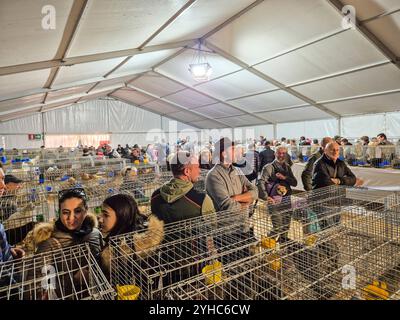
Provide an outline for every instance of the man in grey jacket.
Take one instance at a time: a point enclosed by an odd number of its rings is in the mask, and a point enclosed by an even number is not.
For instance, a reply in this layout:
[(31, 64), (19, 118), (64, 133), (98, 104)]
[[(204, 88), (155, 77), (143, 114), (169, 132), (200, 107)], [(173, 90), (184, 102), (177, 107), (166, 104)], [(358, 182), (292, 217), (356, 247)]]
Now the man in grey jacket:
[[(276, 159), (271, 163), (264, 166), (258, 185), (260, 198), (267, 201), (270, 205), (268, 207), (271, 217), (273, 228), (268, 236), (273, 237), (277, 237), (279, 234), (279, 242), (286, 242), (288, 239), (288, 233), (290, 225), (291, 217), (290, 209), (291, 205), (290, 201), (290, 197), (292, 193), (291, 187), (297, 186), (297, 181), (293, 174), (291, 167), (286, 163), (287, 155), (287, 147), (279, 146), (276, 150)], [(282, 188), (286, 191), (282, 193)]]
[[(221, 138), (215, 145), (214, 157), (213, 162), (217, 164), (208, 173), (206, 179), (206, 191), (213, 201), (216, 211), (230, 210), (234, 212), (240, 212), (242, 208), (243, 218), (251, 212), (246, 212), (246, 208), (250, 206), (258, 197), (258, 191), (256, 186), (252, 184), (240, 170), (232, 165), (235, 161), (235, 150), (234, 143), (228, 138)], [(246, 240), (249, 244), (255, 242), (253, 231), (248, 224), (249, 229), (238, 230), (234, 228), (228, 232), (230, 236), (222, 235), (214, 237), (214, 243), (217, 249), (225, 253), (225, 248), (229, 247), (239, 240), (243, 246)], [(248, 257), (251, 253), (248, 248), (244, 248), (233, 253), (227, 254), (220, 258), (223, 264), (230, 263), (238, 259)]]
[(234, 160), (234, 143), (228, 138), (221, 138), (215, 145), (214, 159), (213, 159), (216, 164), (208, 173), (206, 179), (206, 192), (211, 198), (217, 211), (230, 210), (239, 210), (249, 205), (258, 198), (258, 194), (257, 187), (250, 183), (240, 170), (232, 166)]

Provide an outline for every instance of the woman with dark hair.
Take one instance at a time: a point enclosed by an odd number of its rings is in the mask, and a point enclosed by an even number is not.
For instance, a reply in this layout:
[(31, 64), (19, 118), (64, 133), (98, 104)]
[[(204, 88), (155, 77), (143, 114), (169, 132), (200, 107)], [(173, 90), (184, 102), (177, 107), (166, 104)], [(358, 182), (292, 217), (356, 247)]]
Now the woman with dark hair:
[(102, 211), (101, 215), (99, 219), (100, 225), (100, 229), (103, 235), (107, 241), (110, 237), (134, 231), (137, 229), (139, 212), (137, 204), (135, 200), (132, 196), (125, 194), (116, 194), (104, 200), (102, 207)]
[[(103, 234), (105, 245), (101, 254), (101, 266), (106, 276), (110, 278), (110, 266), (111, 260), (109, 244), (111, 237), (126, 234), (142, 228), (141, 219), (141, 215), (139, 211), (138, 206), (134, 198), (127, 194), (116, 194), (103, 201), (102, 208), (102, 212), (99, 218), (100, 225), (100, 229)], [(149, 222), (147, 231), (133, 237), (133, 251), (148, 251), (155, 247), (163, 241), (163, 227), (164, 223), (151, 215)]]
[(77, 188), (60, 191), (58, 195), (59, 205), (59, 218), (54, 222), (41, 223), (35, 226), (33, 233), (33, 237), (36, 248), (36, 253), (39, 253), (84, 243), (88, 243), (92, 253), (95, 257), (99, 256), (101, 249), (102, 237), (100, 232), (97, 228), (97, 220), (95, 216), (88, 212), (87, 199), (84, 189)]
[[(97, 228), (97, 217), (88, 212), (87, 198), (84, 189), (80, 188), (61, 190), (58, 194), (59, 208), (59, 218), (54, 222), (41, 223), (35, 226), (33, 233), (34, 246), (36, 247), (35, 254), (44, 253), (43, 255), (37, 257), (35, 261), (39, 261), (43, 258), (46, 264), (54, 268), (56, 282), (55, 280), (54, 286), (48, 286), (42, 289), (37, 288), (25, 291), (24, 295), (24, 299), (31, 299), (33, 295), (35, 299), (44, 300), (50, 300), (59, 297), (66, 299), (75, 299), (79, 300), (88, 297), (90, 292), (86, 281), (90, 276), (89, 256), (82, 257), (77, 252), (77, 256), (72, 259), (67, 251), (65, 258), (60, 259), (60, 253), (46, 254), (47, 252), (73, 246), (87, 244), (92, 254), (96, 259), (100, 258), (102, 239), (101, 233)], [(44, 272), (40, 269), (28, 269), (27, 279), (37, 279)], [(72, 253), (76, 248), (71, 248)]]

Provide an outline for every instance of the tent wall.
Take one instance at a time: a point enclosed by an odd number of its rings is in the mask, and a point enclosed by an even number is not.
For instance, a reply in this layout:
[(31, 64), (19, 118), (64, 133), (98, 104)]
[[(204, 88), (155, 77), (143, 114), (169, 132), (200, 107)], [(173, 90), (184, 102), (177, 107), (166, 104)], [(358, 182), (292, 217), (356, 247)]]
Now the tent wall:
[(337, 120), (333, 119), (325, 120), (308, 121), (287, 123), (283, 123), (277, 124), (277, 138), (284, 137), (289, 138), (295, 138), (297, 139), (302, 136), (314, 138), (321, 138), (325, 136), (333, 136), (339, 133), (339, 125)]
[(44, 144), (42, 140), (28, 140), (28, 134), (44, 134), (46, 147), (53, 147), (61, 145), (67, 147), (74, 147), (80, 142), (84, 144), (95, 145), (100, 141), (110, 141), (113, 146), (120, 144), (136, 144), (144, 145), (156, 140), (156, 137), (175, 140), (179, 138), (194, 137), (200, 137), (201, 130), (191, 126), (125, 103), (113, 100), (93, 100), (64, 108), (0, 123), (0, 136), (4, 136), (5, 148), (37, 148)]
[(159, 140), (174, 141), (179, 138), (185, 138), (189, 136), (192, 141), (198, 140), (207, 141), (210, 135), (215, 142), (221, 134), (229, 136), (237, 140), (245, 141), (249, 138), (258, 138), (261, 134), (269, 139), (284, 137), (289, 138), (298, 138), (302, 136), (313, 138), (320, 138), (327, 135), (332, 136), (337, 134), (350, 138), (358, 138), (363, 135), (372, 136), (384, 131), (391, 138), (396, 139), (400, 138), (400, 113), (396, 112), (344, 117), (339, 120), (333, 119), (283, 123), (276, 124), (276, 137), (273, 125), (266, 125), (228, 129), (199, 129), (188, 125), (125, 103), (113, 100), (95, 100), (68, 107), (4, 122), (0, 122), (0, 127), (1, 147), (5, 144), (5, 148), (38, 148), (43, 144), (43, 140), (28, 140), (28, 134), (44, 134), (46, 146), (51, 147), (76, 143), (80, 141), (84, 144), (91, 144), (97, 141), (109, 140), (113, 146), (127, 143), (131, 145), (136, 143), (143, 145)]

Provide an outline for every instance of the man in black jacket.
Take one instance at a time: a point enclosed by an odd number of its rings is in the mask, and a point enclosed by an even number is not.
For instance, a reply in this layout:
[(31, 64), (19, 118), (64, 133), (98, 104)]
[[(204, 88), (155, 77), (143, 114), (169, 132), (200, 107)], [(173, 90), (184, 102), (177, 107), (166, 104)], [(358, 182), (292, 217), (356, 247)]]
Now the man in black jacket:
[[(338, 185), (353, 186), (362, 184), (362, 180), (356, 178), (352, 171), (348, 167), (345, 162), (339, 159), (340, 149), (339, 145), (334, 141), (327, 144), (322, 157), (316, 161), (313, 172), (312, 185), (313, 190), (329, 186)], [(318, 215), (319, 223), (322, 230), (340, 224), (340, 212), (335, 212), (335, 214), (324, 205), (320, 205), (320, 208), (315, 208)], [(316, 194), (312, 196), (318, 198), (325, 196)]]
[(318, 151), (313, 154), (309, 159), (301, 176), (301, 177), (305, 191), (309, 191), (312, 190), (312, 178), (313, 168), (316, 161), (323, 155), (324, 151), (325, 148), (327, 144), (333, 141), (331, 137), (324, 137), (321, 142), (321, 146)]
[(270, 141), (266, 141), (264, 145), (265, 145), (265, 150), (262, 151), (259, 155), (259, 172), (261, 172), (261, 171), (265, 165), (274, 161), (275, 159), (275, 153), (271, 148), (271, 143)]
[(333, 185), (340, 185), (353, 186), (356, 184), (357, 180), (354, 174), (348, 167), (345, 162), (339, 159), (339, 154), (340, 150), (339, 145), (335, 142), (329, 142), (324, 151), (324, 155), (320, 159), (316, 161), (313, 172), (312, 184), (312, 188), (315, 189)]

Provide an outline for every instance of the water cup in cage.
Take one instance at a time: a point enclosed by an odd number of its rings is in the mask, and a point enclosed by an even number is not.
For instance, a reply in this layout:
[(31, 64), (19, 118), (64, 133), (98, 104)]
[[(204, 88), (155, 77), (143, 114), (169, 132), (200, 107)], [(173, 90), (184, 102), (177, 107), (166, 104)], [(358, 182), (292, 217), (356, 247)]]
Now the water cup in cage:
[(116, 286), (117, 292), (117, 300), (137, 300), (141, 291), (140, 288), (134, 285), (118, 285)]
[(266, 249), (275, 249), (276, 247), (276, 241), (275, 239), (263, 236), (261, 242), (261, 246)]
[(272, 270), (276, 271), (280, 270), (282, 266), (281, 259), (278, 254), (274, 253), (272, 253), (267, 256), (268, 265)]
[(366, 300), (387, 300), (389, 297), (389, 293), (387, 290), (387, 284), (384, 282), (377, 281), (373, 281), (373, 284), (368, 285), (362, 289), (363, 293), (363, 298)]
[(215, 263), (205, 266), (202, 270), (202, 272), (205, 277), (205, 284), (208, 285), (219, 283), (222, 279), (222, 263), (218, 261), (213, 262)]
[(1, 161), (4, 165), (7, 161), (7, 160), (6, 156), (2, 156), (1, 159)]
[(317, 241), (317, 237), (314, 235), (310, 235), (305, 238), (304, 242), (306, 246), (311, 246), (315, 245), (316, 241)]

